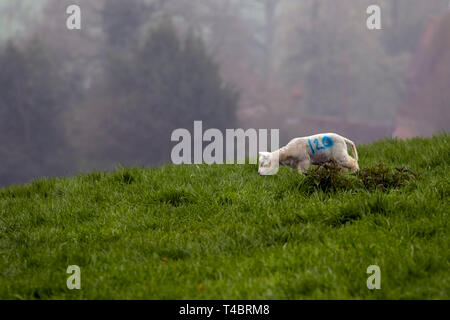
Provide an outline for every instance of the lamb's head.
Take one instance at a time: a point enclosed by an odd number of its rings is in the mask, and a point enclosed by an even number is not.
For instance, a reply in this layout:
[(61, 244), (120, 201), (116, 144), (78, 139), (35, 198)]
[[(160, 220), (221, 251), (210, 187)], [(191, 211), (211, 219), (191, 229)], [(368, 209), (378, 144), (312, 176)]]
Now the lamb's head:
[(259, 164), (258, 171), (259, 175), (272, 175), (276, 173), (278, 168), (278, 164), (273, 154), (269, 152), (259, 152)]

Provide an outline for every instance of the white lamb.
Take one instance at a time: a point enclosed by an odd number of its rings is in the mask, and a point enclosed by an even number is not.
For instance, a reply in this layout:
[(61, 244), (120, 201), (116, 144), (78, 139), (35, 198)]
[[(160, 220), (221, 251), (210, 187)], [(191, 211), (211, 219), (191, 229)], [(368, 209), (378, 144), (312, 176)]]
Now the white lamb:
[[(306, 137), (294, 138), (285, 146), (273, 152), (259, 152), (259, 164), (258, 173), (261, 175), (271, 175), (276, 173), (278, 169), (278, 165), (290, 166), (292, 168), (297, 170), (301, 173), (305, 172), (311, 164), (322, 164), (333, 159), (339, 165), (344, 168), (350, 169), (355, 172), (359, 170), (357, 151), (355, 145), (351, 140), (334, 133), (326, 133), (324, 134), (319, 134)], [(353, 159), (347, 152), (347, 146), (351, 147), (354, 157)]]

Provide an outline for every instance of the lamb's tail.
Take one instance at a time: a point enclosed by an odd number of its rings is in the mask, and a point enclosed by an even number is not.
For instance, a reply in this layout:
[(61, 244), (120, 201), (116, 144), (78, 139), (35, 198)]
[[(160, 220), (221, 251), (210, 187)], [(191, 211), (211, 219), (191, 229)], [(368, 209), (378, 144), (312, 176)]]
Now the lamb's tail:
[(346, 138), (344, 138), (346, 144), (351, 147), (354, 157), (355, 160), (358, 161), (358, 156), (356, 147), (353, 141), (350, 140)]

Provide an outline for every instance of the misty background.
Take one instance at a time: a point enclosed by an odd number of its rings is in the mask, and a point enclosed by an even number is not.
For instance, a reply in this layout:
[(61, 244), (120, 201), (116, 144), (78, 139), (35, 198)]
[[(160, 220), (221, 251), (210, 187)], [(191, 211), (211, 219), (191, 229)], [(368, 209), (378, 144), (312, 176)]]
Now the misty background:
[[(0, 0), (0, 186), (26, 182), (45, 176), (67, 176), (94, 170), (109, 170), (118, 166), (151, 166), (170, 162), (170, 152), (175, 143), (170, 141), (171, 132), (177, 128), (193, 129), (193, 120), (203, 120), (203, 128), (280, 128), (281, 145), (295, 137), (321, 132), (336, 132), (362, 144), (386, 137), (429, 136), (438, 131), (449, 131), (450, 125), (450, 13), (448, 0), (388, 0), (384, 1), (344, 0), (39, 0)], [(68, 30), (66, 9), (71, 3), (81, 6), (81, 30)], [(373, 4), (380, 5), (382, 30), (367, 30), (367, 7)]]

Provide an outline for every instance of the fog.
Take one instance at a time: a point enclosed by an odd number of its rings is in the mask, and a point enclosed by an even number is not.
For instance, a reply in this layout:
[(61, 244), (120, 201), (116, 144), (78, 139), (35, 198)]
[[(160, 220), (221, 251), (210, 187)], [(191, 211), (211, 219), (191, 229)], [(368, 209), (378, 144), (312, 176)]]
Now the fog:
[[(156, 166), (171, 162), (171, 133), (178, 128), (192, 129), (195, 120), (202, 120), (204, 128), (248, 128), (279, 129), (281, 145), (295, 137), (322, 132), (337, 132), (360, 144), (391, 137), (402, 139), (450, 130), (450, 13), (448, 0), (399, 0), (373, 1), (357, 0), (133, 0), (0, 0), (0, 186), (29, 182), (40, 177), (69, 176), (94, 170), (110, 170), (118, 166)], [(65, 11), (73, 3), (80, 8), (80, 29), (68, 29), (73, 15)], [(367, 27), (373, 16), (366, 10), (371, 5), (379, 5), (381, 29)]]

